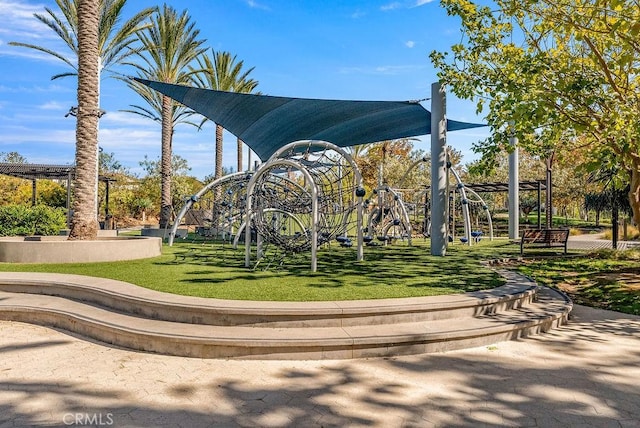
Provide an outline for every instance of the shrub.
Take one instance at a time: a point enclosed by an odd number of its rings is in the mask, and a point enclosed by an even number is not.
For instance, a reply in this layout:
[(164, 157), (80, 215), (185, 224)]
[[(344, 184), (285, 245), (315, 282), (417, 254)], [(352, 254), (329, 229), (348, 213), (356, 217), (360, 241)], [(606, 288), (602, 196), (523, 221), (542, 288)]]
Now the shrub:
[[(635, 226), (631, 225), (627, 225), (627, 240), (636, 240), (640, 238), (640, 230)], [(604, 239), (611, 240), (613, 234), (611, 229), (605, 229), (603, 236)], [(620, 240), (624, 239), (623, 233), (624, 231), (623, 226), (624, 225), (620, 224), (618, 230), (618, 235)]]
[(34, 207), (30, 207), (22, 205), (8, 205), (4, 206), (0, 206), (0, 236), (54, 235), (57, 235), (61, 229), (66, 228), (66, 221), (65, 210), (61, 208), (54, 208), (43, 205), (38, 205)]

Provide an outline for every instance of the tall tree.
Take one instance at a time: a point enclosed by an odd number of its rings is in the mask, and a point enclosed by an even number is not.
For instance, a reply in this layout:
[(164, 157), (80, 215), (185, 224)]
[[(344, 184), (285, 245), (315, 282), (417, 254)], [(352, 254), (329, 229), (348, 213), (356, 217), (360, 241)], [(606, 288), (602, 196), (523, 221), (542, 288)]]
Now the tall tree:
[[(92, 5), (93, 20), (97, 20), (97, 86), (91, 90), (97, 90), (98, 102), (98, 107), (95, 111), (100, 115), (99, 100), (100, 77), (103, 70), (114, 72), (113, 67), (124, 63), (126, 59), (137, 51), (136, 44), (137, 40), (136, 32), (146, 25), (145, 21), (155, 8), (146, 8), (123, 23), (123, 10), (127, 0), (101, 0)], [(52, 80), (64, 77), (78, 76), (78, 86), (80, 86), (79, 76), (80, 72), (80, 57), (81, 52), (80, 41), (80, 0), (55, 0), (62, 15), (59, 15), (49, 8), (45, 8), (45, 14), (35, 13), (34, 17), (47, 26), (60, 37), (69, 49), (69, 53), (57, 52), (44, 46), (21, 42), (9, 42), (10, 45), (33, 49), (52, 56), (60, 60), (72, 70), (52, 75)], [(93, 181), (96, 185), (93, 191), (94, 198), (91, 203), (97, 214), (97, 175)], [(97, 162), (98, 156), (97, 151), (90, 159)], [(98, 168), (96, 164), (91, 169), (97, 172)], [(84, 136), (77, 141), (87, 141)], [(96, 152), (98, 147), (96, 138), (95, 146)], [(79, 130), (80, 119), (76, 124)], [(82, 159), (86, 158), (85, 154), (81, 154)], [(78, 115), (77, 108), (73, 114)]]
[(7, 163), (27, 163), (27, 159), (19, 153), (14, 151), (6, 153), (7, 152), (0, 152), (0, 162)]
[[(232, 56), (229, 52), (215, 52), (212, 48), (211, 56), (204, 54), (197, 59), (200, 72), (193, 74), (193, 81), (198, 87), (223, 91), (243, 93), (252, 93), (258, 85), (259, 82), (249, 77), (250, 73), (254, 70), (254, 66), (248, 69), (243, 71), (244, 62), (242, 60), (238, 61), (236, 55)], [(223, 127), (216, 123), (215, 142), (215, 168), (214, 179), (222, 178), (223, 138)], [(237, 170), (242, 171), (242, 153), (243, 143), (238, 137), (237, 142)], [(205, 123), (208, 119), (204, 118), (201, 125)]]
[(584, 146), (590, 154), (586, 167), (614, 169), (620, 189), (630, 182), (629, 197), (636, 223), (640, 223), (640, 113), (640, 76), (637, 72), (640, 62), (640, 8), (637, 0), (600, 1), (596, 0), (527, 0), (519, 2), (496, 0), (494, 7), (481, 6), (469, 0), (443, 0), (442, 4), (450, 15), (459, 16), (462, 21), (463, 42), (452, 47), (453, 59), (441, 52), (432, 52), (431, 59), (440, 70), (439, 76), (459, 97), (478, 100), (478, 110), (482, 111), (488, 106), (487, 118), (494, 135), (476, 148), (485, 155), (491, 155), (507, 146), (508, 136), (507, 123), (513, 119), (519, 142), (532, 154), (547, 155), (552, 151), (565, 151)]
[[(137, 13), (120, 25), (123, 20), (123, 10), (128, 0), (99, 0), (97, 4), (99, 21), (98, 25), (99, 37), (99, 63), (100, 71), (113, 71), (114, 66), (124, 63), (126, 59), (137, 52), (136, 44), (137, 40), (136, 32), (147, 25), (146, 19), (152, 14), (155, 8), (147, 8)], [(33, 49), (57, 58), (67, 65), (72, 70), (52, 76), (52, 80), (70, 76), (77, 76), (78, 72), (77, 58), (79, 54), (79, 49), (77, 37), (79, 29), (79, 0), (55, 0), (62, 15), (58, 15), (51, 8), (45, 8), (46, 14), (35, 13), (34, 17), (47, 26), (60, 37), (69, 49), (69, 53), (56, 52), (46, 47), (22, 42), (9, 42), (10, 45)]]
[[(205, 40), (199, 38), (199, 33), (186, 10), (179, 14), (176, 10), (166, 4), (152, 18), (152, 25), (137, 33), (144, 49), (137, 54), (142, 61), (138, 63), (131, 63), (138, 71), (139, 77), (174, 84), (187, 84), (191, 82), (190, 76), (194, 73), (187, 67), (207, 49), (203, 47)], [(170, 224), (172, 211), (171, 186), (172, 169), (171, 167), (173, 131), (178, 119), (190, 114), (167, 96), (157, 94), (135, 81), (130, 81), (130, 85), (151, 105), (151, 109), (138, 108), (142, 114), (154, 118), (153, 111), (159, 112), (162, 126), (161, 161), (161, 202), (160, 227), (165, 228)]]
[(98, 227), (97, 216), (97, 208), (94, 202), (96, 197), (97, 176), (98, 119), (100, 114), (98, 93), (99, 65), (99, 9), (97, 3), (92, 0), (78, 0), (78, 87), (77, 96), (78, 100), (76, 138), (76, 166), (74, 212), (71, 224), (69, 239), (96, 239)]

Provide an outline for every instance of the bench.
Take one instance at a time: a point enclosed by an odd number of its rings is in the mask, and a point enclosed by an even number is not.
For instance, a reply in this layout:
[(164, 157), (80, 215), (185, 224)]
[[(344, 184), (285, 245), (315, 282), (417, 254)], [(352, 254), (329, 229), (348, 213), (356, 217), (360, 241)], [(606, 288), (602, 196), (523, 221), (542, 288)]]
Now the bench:
[(530, 245), (546, 247), (548, 248), (553, 247), (563, 247), (565, 255), (567, 252), (567, 243), (569, 235), (569, 229), (525, 229), (523, 232), (520, 244), (521, 255), (523, 253), (525, 245)]

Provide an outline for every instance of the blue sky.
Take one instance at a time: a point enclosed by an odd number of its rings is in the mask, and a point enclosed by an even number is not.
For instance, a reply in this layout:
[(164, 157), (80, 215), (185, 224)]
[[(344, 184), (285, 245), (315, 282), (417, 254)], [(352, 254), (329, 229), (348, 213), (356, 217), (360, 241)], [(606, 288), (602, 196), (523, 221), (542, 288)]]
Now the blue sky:
[[(427, 55), (433, 50), (446, 50), (461, 39), (457, 19), (448, 17), (437, 1), (417, 0), (296, 0), (169, 0), (168, 4), (180, 11), (187, 9), (208, 46), (218, 51), (228, 51), (244, 62), (245, 67), (256, 67), (250, 76), (259, 81), (258, 91), (271, 95), (334, 99), (389, 100), (415, 100), (429, 97), (431, 84), (438, 79)], [(0, 152), (18, 151), (32, 163), (74, 163), (75, 127), (74, 117), (63, 117), (76, 102), (76, 78), (52, 80), (51, 75), (67, 71), (63, 62), (25, 48), (9, 46), (10, 41), (30, 43), (65, 52), (55, 34), (33, 17), (33, 12), (44, 12), (45, 6), (58, 11), (54, 0), (0, 0), (0, 15), (3, 19), (0, 35), (0, 68), (2, 75), (0, 86)], [(106, 78), (101, 83), (101, 106), (107, 113), (100, 121), (99, 145), (136, 174), (143, 174), (139, 164), (145, 155), (154, 160), (160, 156), (160, 127), (158, 123), (121, 111), (143, 101), (120, 81)], [(187, 159), (195, 177), (203, 178), (214, 170), (214, 127), (209, 123), (200, 131), (184, 125), (175, 128), (173, 152)], [(487, 136), (487, 128), (449, 133), (449, 144), (463, 152), (465, 163), (476, 158), (470, 150), (471, 143)], [(482, 121), (475, 114), (474, 103), (457, 100), (449, 93), (446, 116), (455, 120)], [(224, 166), (235, 167), (235, 136), (225, 135)], [(163, 4), (147, 0), (128, 0), (126, 17), (144, 7)], [(429, 137), (415, 147), (429, 151)], [(132, 74), (133, 70), (119, 69), (121, 73)]]

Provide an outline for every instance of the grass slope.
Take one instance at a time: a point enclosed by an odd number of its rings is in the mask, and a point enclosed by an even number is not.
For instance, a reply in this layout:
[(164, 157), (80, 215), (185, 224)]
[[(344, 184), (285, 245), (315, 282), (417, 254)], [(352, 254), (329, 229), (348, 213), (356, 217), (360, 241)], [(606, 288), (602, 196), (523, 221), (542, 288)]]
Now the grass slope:
[(517, 246), (484, 242), (472, 248), (456, 245), (451, 247), (446, 257), (432, 257), (425, 241), (419, 241), (412, 247), (402, 244), (383, 247), (365, 247), (365, 261), (356, 263), (355, 248), (341, 248), (336, 245), (320, 250), (318, 258), (318, 273), (309, 272), (310, 259), (308, 253), (286, 257), (280, 265), (280, 255), (268, 253), (255, 269), (244, 268), (244, 250), (234, 250), (229, 246), (180, 242), (172, 247), (164, 246), (162, 256), (143, 260), (102, 263), (72, 264), (0, 264), (0, 271), (56, 272), (94, 276), (120, 280), (159, 291), (194, 296), (244, 300), (302, 301), (345, 300), (423, 296), (464, 292), (495, 287), (505, 282), (496, 273), (479, 263), (490, 254), (509, 254), (517, 251)]

